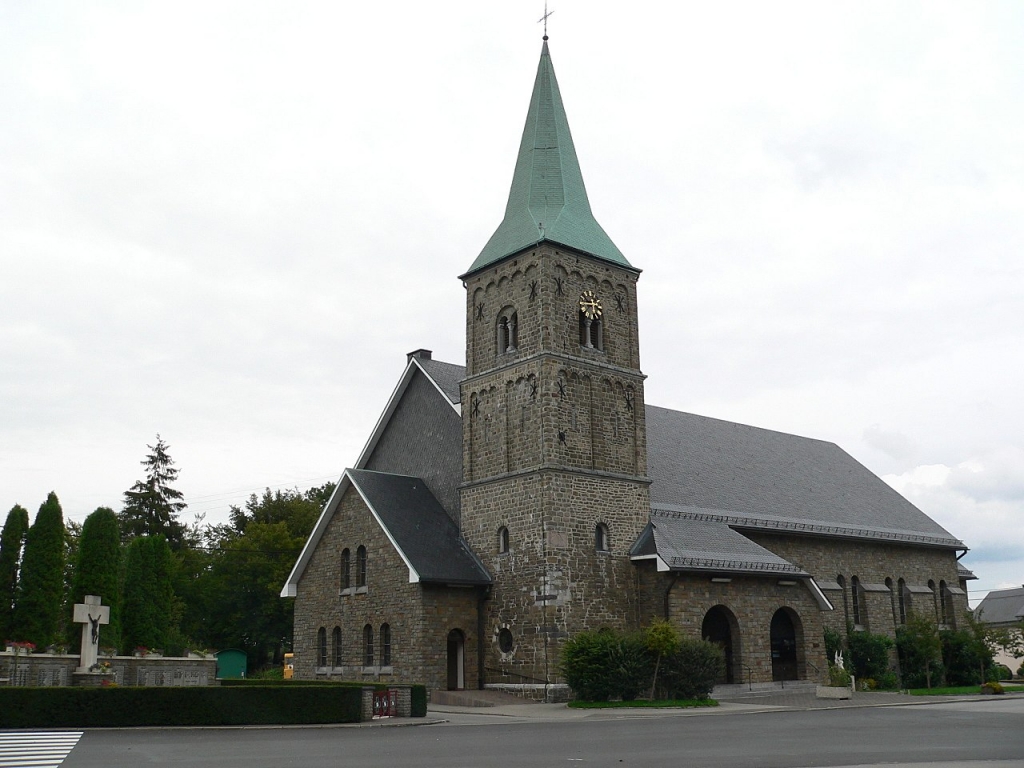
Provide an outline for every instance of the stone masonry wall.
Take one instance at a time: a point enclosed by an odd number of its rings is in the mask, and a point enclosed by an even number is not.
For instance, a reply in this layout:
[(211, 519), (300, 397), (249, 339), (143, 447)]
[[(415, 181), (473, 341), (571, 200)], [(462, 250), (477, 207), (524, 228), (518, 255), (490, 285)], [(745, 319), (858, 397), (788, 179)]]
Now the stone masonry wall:
[(669, 572), (657, 573), (653, 560), (638, 563), (638, 575), (644, 598), (642, 624), (648, 625), (655, 620), (665, 619), (665, 596), (668, 595), (668, 620), (684, 634), (693, 637), (701, 637), (703, 622), (709, 611), (716, 606), (723, 606), (733, 618), (733, 682), (770, 682), (773, 678), (770, 629), (776, 610), (785, 609), (795, 624), (797, 645), (798, 678), (819, 681), (827, 678), (827, 663), (824, 648), (822, 614), (808, 586), (803, 581), (791, 586), (780, 585), (777, 578), (730, 575), (730, 583), (713, 583), (711, 574), (676, 574)]
[[(467, 377), (497, 367), (508, 361), (505, 351), (497, 348), (497, 322), (506, 310), (513, 309), (518, 317), (518, 350), (508, 356), (524, 358), (545, 350), (575, 355), (598, 355), (600, 359), (622, 368), (640, 370), (636, 302), (636, 273), (563, 249), (544, 244), (472, 277), (467, 282)], [(584, 290), (592, 290), (602, 302), (605, 349), (604, 354), (579, 349), (578, 300)]]
[[(744, 535), (810, 573), (819, 583), (836, 581), (841, 575), (845, 584), (845, 591), (823, 590), (836, 609), (824, 616), (825, 625), (845, 633), (847, 622), (852, 621), (851, 584), (854, 576), (869, 589), (864, 595), (862, 624), (865, 630), (894, 637), (898, 619), (896, 586), (902, 577), (909, 586), (926, 587), (931, 580), (937, 586), (944, 580), (951, 587), (959, 587), (955, 553), (949, 550), (893, 544), (812, 537), (786, 536), (761, 532), (745, 531)], [(937, 597), (918, 593), (911, 597), (911, 609), (935, 617), (937, 622)], [(968, 609), (966, 596), (954, 596), (954, 615), (960, 618)], [(877, 588), (886, 584), (886, 578), (891, 580), (893, 591), (881, 591)]]
[[(423, 586), (409, 583), (409, 570), (354, 488), (348, 488), (309, 563), (296, 591), (294, 632), (295, 674), (297, 678), (340, 677), (349, 680), (420, 682), (432, 687), (446, 687), (446, 638), (449, 628), (465, 628), (475, 639), (476, 613), (472, 590), (455, 590), (452, 598), (432, 593), (426, 598)], [(356, 588), (356, 550), (361, 544), (367, 548), (367, 587)], [(351, 551), (351, 587), (341, 595), (341, 552), (346, 547)], [(391, 665), (381, 664), (380, 627), (387, 622), (391, 630)], [(365, 665), (364, 628), (368, 624), (374, 629), (374, 665)], [(328, 665), (318, 664), (318, 628), (326, 629)], [(333, 627), (341, 628), (341, 664), (334, 664)]]
[[(485, 663), (489, 670), (502, 670), (505, 682), (528, 683), (558, 682), (557, 664), (564, 638), (580, 631), (605, 627), (619, 629), (636, 628), (638, 621), (636, 574), (627, 552), (646, 521), (649, 503), (645, 485), (567, 472), (545, 471), (465, 488), (463, 494), (463, 518), (465, 539), (484, 562), (495, 581), (488, 603), (485, 637), (489, 638)], [(608, 527), (609, 551), (596, 550), (595, 531), (599, 522)], [(503, 653), (497, 641), (502, 628), (511, 631), (514, 643), (511, 650)], [(502, 525), (509, 530), (509, 551), (499, 552), (497, 532)]]
[(79, 665), (79, 655), (0, 652), (0, 677), (5, 685), (42, 687), (99, 684), (104, 681), (122, 686), (145, 686), (168, 687), (216, 685), (216, 658), (197, 658), (152, 656), (143, 657), (123, 656), (100, 657), (100, 662), (110, 662), (109, 675), (76, 675), (75, 671)]
[[(635, 272), (545, 244), (467, 280), (467, 379), (462, 383), (463, 441), (462, 534), (496, 579), (487, 609), (488, 648), (484, 665), (503, 681), (528, 685), (558, 681), (559, 652), (566, 637), (586, 629), (636, 627), (638, 619), (636, 576), (627, 552), (649, 517), (643, 377), (640, 373)], [(601, 302), (600, 332), (592, 323), (594, 349), (581, 344), (579, 296), (589, 289)], [(499, 320), (516, 319), (517, 344), (511, 351), (500, 342)], [(598, 525), (608, 532), (608, 551), (597, 551)], [(512, 633), (512, 648), (502, 651), (498, 639), (504, 629)], [(499, 529), (509, 530), (509, 551), (500, 551)]]

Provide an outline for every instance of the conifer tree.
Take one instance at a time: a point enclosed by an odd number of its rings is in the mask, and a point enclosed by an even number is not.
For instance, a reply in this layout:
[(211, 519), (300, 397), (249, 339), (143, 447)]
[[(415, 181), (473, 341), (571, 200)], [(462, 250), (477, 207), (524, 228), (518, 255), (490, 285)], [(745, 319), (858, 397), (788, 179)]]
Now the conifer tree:
[(27, 532), (14, 616), (14, 640), (33, 642), (37, 648), (43, 648), (55, 641), (60, 621), (64, 589), (64, 562), (65, 532), (61, 507), (56, 494), (52, 492), (41, 506), (34, 522)]
[(122, 538), (127, 541), (139, 536), (163, 535), (173, 550), (181, 549), (186, 529), (178, 520), (178, 516), (187, 505), (182, 501), (183, 494), (171, 486), (179, 474), (168, 452), (169, 447), (158, 434), (156, 446), (146, 445), (151, 452), (141, 463), (146, 469), (146, 478), (135, 483), (124, 495), (124, 506), (119, 516)]
[(12, 623), (24, 543), (29, 526), (29, 518), (27, 510), (16, 504), (10, 511), (6, 519), (0, 538), (0, 641), (15, 639), (12, 634), (13, 627)]
[[(86, 595), (95, 595), (102, 598), (102, 603), (110, 607), (109, 624), (101, 629), (101, 645), (116, 647), (120, 646), (120, 603), (119, 574), (121, 559), (120, 531), (116, 514), (112, 509), (100, 507), (87, 517), (82, 526), (71, 583), (69, 604), (81, 603)], [(68, 643), (73, 652), (80, 639), (81, 625), (69, 623)]]
[(132, 540), (125, 554), (125, 576), (121, 619), (122, 647), (125, 653), (130, 653), (137, 647), (164, 649), (168, 640), (173, 606), (173, 592), (171, 582), (172, 555), (164, 536), (141, 536)]

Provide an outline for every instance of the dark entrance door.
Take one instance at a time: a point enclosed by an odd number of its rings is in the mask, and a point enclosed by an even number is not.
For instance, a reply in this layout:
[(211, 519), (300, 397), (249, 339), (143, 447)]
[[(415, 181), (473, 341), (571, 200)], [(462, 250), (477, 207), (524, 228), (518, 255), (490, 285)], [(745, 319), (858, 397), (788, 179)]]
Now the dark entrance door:
[(449, 632), (447, 639), (447, 690), (460, 690), (464, 688), (464, 637), (462, 632), (456, 629)]
[(701, 632), (703, 639), (714, 643), (723, 648), (725, 655), (725, 675), (717, 682), (722, 683), (734, 683), (733, 641), (729, 616), (725, 608), (721, 606), (714, 606), (706, 615), (703, 621)]
[(796, 631), (791, 617), (785, 609), (779, 609), (772, 618), (770, 630), (773, 681), (794, 680), (798, 679)]

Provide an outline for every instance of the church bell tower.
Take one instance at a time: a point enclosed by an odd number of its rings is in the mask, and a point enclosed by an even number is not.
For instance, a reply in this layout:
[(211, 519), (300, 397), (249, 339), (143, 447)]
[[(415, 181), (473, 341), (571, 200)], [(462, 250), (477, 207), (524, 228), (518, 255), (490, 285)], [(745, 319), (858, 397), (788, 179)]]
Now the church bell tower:
[(563, 640), (580, 631), (638, 626), (636, 575), (627, 553), (649, 517), (643, 375), (640, 371), (636, 284), (639, 275), (599, 225), (592, 214), (545, 38), (504, 218), (462, 279), (467, 289), (466, 378), (462, 383), (463, 483), (461, 490), (461, 532), (495, 579), (485, 610), (486, 680), (552, 690), (561, 680), (558, 671)]

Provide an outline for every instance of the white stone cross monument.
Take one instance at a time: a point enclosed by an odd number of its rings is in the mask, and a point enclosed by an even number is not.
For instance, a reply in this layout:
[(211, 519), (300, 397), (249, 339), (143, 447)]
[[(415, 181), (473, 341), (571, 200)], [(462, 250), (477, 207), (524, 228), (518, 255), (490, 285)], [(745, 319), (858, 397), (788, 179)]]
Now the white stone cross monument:
[(99, 642), (99, 625), (109, 623), (110, 607), (101, 605), (101, 597), (93, 595), (85, 595), (83, 604), (74, 604), (73, 622), (83, 624), (80, 657), (80, 665), (76, 672), (88, 672), (97, 663)]

